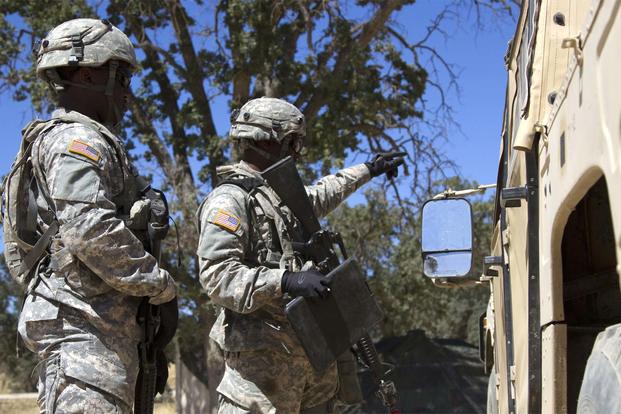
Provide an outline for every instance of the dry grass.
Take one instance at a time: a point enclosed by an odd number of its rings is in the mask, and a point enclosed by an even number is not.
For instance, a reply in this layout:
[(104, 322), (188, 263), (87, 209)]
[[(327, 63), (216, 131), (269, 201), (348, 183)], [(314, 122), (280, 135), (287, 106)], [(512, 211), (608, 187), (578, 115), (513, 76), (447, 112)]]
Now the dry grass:
[(154, 414), (174, 414), (175, 412), (175, 404), (174, 402), (171, 402), (167, 403), (156, 403), (154, 407)]
[[(11, 398), (11, 390), (14, 389), (14, 383), (8, 376), (0, 371), (0, 414), (38, 414), (39, 412), (36, 401), (36, 396), (31, 398), (25, 398), (23, 396)], [(174, 414), (176, 409), (174, 399), (170, 395), (168, 390), (166, 401), (156, 401), (154, 408), (154, 414)], [(169, 367), (168, 387), (173, 390), (175, 386), (175, 367), (172, 363)], [(162, 397), (158, 396), (158, 400)]]
[[(40, 413), (36, 404), (36, 399), (32, 398), (33, 399), (18, 399), (0, 400), (0, 413), (5, 414), (35, 414)], [(174, 402), (168, 402), (166, 403), (156, 403), (154, 409), (154, 414), (175, 414), (175, 406)]]
[(0, 400), (0, 413), (13, 414), (35, 414), (40, 413), (36, 404), (36, 399), (31, 399), (7, 400)]

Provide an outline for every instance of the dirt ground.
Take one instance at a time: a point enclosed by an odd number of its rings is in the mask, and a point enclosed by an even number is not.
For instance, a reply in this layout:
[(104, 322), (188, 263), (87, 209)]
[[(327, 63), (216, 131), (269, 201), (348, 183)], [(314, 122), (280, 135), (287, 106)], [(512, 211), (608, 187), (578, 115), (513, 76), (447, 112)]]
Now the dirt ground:
[[(36, 397), (33, 396), (28, 398), (17, 398), (19, 399), (4, 398), (0, 399), (0, 413), (7, 414), (38, 414), (38, 409), (36, 403)], [(165, 403), (156, 403), (154, 409), (154, 414), (175, 414), (175, 404), (171, 402)]]

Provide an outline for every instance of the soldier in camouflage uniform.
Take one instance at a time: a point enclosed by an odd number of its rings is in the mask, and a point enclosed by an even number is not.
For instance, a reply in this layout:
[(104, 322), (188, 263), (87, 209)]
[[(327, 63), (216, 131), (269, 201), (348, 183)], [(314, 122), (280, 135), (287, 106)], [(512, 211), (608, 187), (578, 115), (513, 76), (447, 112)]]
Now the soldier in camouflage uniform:
[[(258, 173), (288, 155), (296, 155), (302, 148), (305, 135), (305, 119), (295, 106), (279, 99), (261, 98), (250, 101), (233, 114), (230, 137), (237, 141), (242, 160), (236, 164), (219, 168), (220, 185), (216, 187), (201, 205), (197, 214), (200, 232), (198, 251), (201, 283), (211, 299), (223, 308), (210, 334), (225, 353), (225, 373), (217, 390), (219, 394), (219, 414), (257, 413), (333, 413), (333, 404), (338, 385), (336, 364), (319, 375), (313, 370), (284, 313), (284, 306), (292, 297), (301, 296), (309, 297), (324, 296), (329, 288), (322, 283), (322, 275), (293, 250), (292, 242), (301, 230), (299, 222)], [(325, 177), (306, 189), (317, 217), (324, 217), (372, 177), (386, 173), (395, 175), (402, 159), (390, 160), (378, 155), (373, 162), (354, 166)]]
[(47, 230), (52, 222), (58, 222), (59, 229), (29, 286), (19, 322), (19, 332), (27, 347), (40, 357), (39, 404), (41, 413), (131, 413), (138, 366), (137, 345), (141, 338), (141, 331), (135, 319), (141, 297), (149, 297), (152, 305), (171, 301), (176, 296), (176, 286), (170, 274), (159, 266), (155, 258), (146, 252), (141, 242), (130, 228), (132, 208), (146, 184), (137, 174), (121, 141), (108, 128), (119, 123), (126, 108), (131, 74), (136, 66), (134, 50), (128, 38), (106, 20), (76, 19), (64, 23), (53, 29), (41, 43), (37, 60), (37, 74), (57, 91), (60, 105), (35, 139), (32, 149), (32, 164), (37, 180), (37, 224), (41, 232)]

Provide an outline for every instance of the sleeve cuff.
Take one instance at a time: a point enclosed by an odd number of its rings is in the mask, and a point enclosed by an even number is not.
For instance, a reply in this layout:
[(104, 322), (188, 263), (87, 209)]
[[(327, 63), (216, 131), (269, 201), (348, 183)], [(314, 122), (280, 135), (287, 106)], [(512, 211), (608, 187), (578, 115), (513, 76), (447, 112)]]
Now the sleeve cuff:
[(166, 285), (163, 291), (156, 295), (151, 297), (149, 301), (150, 304), (157, 305), (171, 301), (177, 294), (177, 288), (175, 282), (168, 272), (163, 269), (160, 269), (160, 273), (165, 277)]
[(273, 285), (274, 292), (274, 296), (279, 298), (283, 296), (282, 285), (282, 280), (284, 273), (288, 270), (284, 269), (269, 269), (272, 274), (270, 278), (271, 279), (269, 283)]

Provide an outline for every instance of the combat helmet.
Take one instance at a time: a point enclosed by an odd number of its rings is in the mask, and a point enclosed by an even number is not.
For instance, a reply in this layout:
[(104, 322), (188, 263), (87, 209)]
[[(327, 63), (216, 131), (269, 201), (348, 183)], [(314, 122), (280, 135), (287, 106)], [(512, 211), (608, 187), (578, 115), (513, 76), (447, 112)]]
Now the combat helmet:
[(266, 156), (264, 152), (254, 146), (256, 141), (273, 141), (281, 143), (283, 156), (291, 147), (296, 154), (303, 149), (306, 132), (305, 117), (297, 107), (284, 100), (275, 98), (262, 97), (248, 101), (238, 110), (233, 111), (231, 118), (231, 127), (229, 137), (243, 145), (249, 146)]
[[(56, 91), (71, 83), (60, 78), (56, 69), (63, 67), (98, 67), (110, 62), (110, 70), (116, 72), (119, 61), (126, 62), (130, 67), (132, 71), (136, 69), (137, 63), (134, 48), (127, 36), (107, 20), (80, 18), (67, 21), (52, 29), (40, 43), (37, 53), (37, 59), (36, 72), (39, 77), (49, 83)], [(109, 82), (105, 87), (99, 88), (110, 96), (113, 82)], [(110, 79), (114, 80), (115, 73), (111, 73)]]

